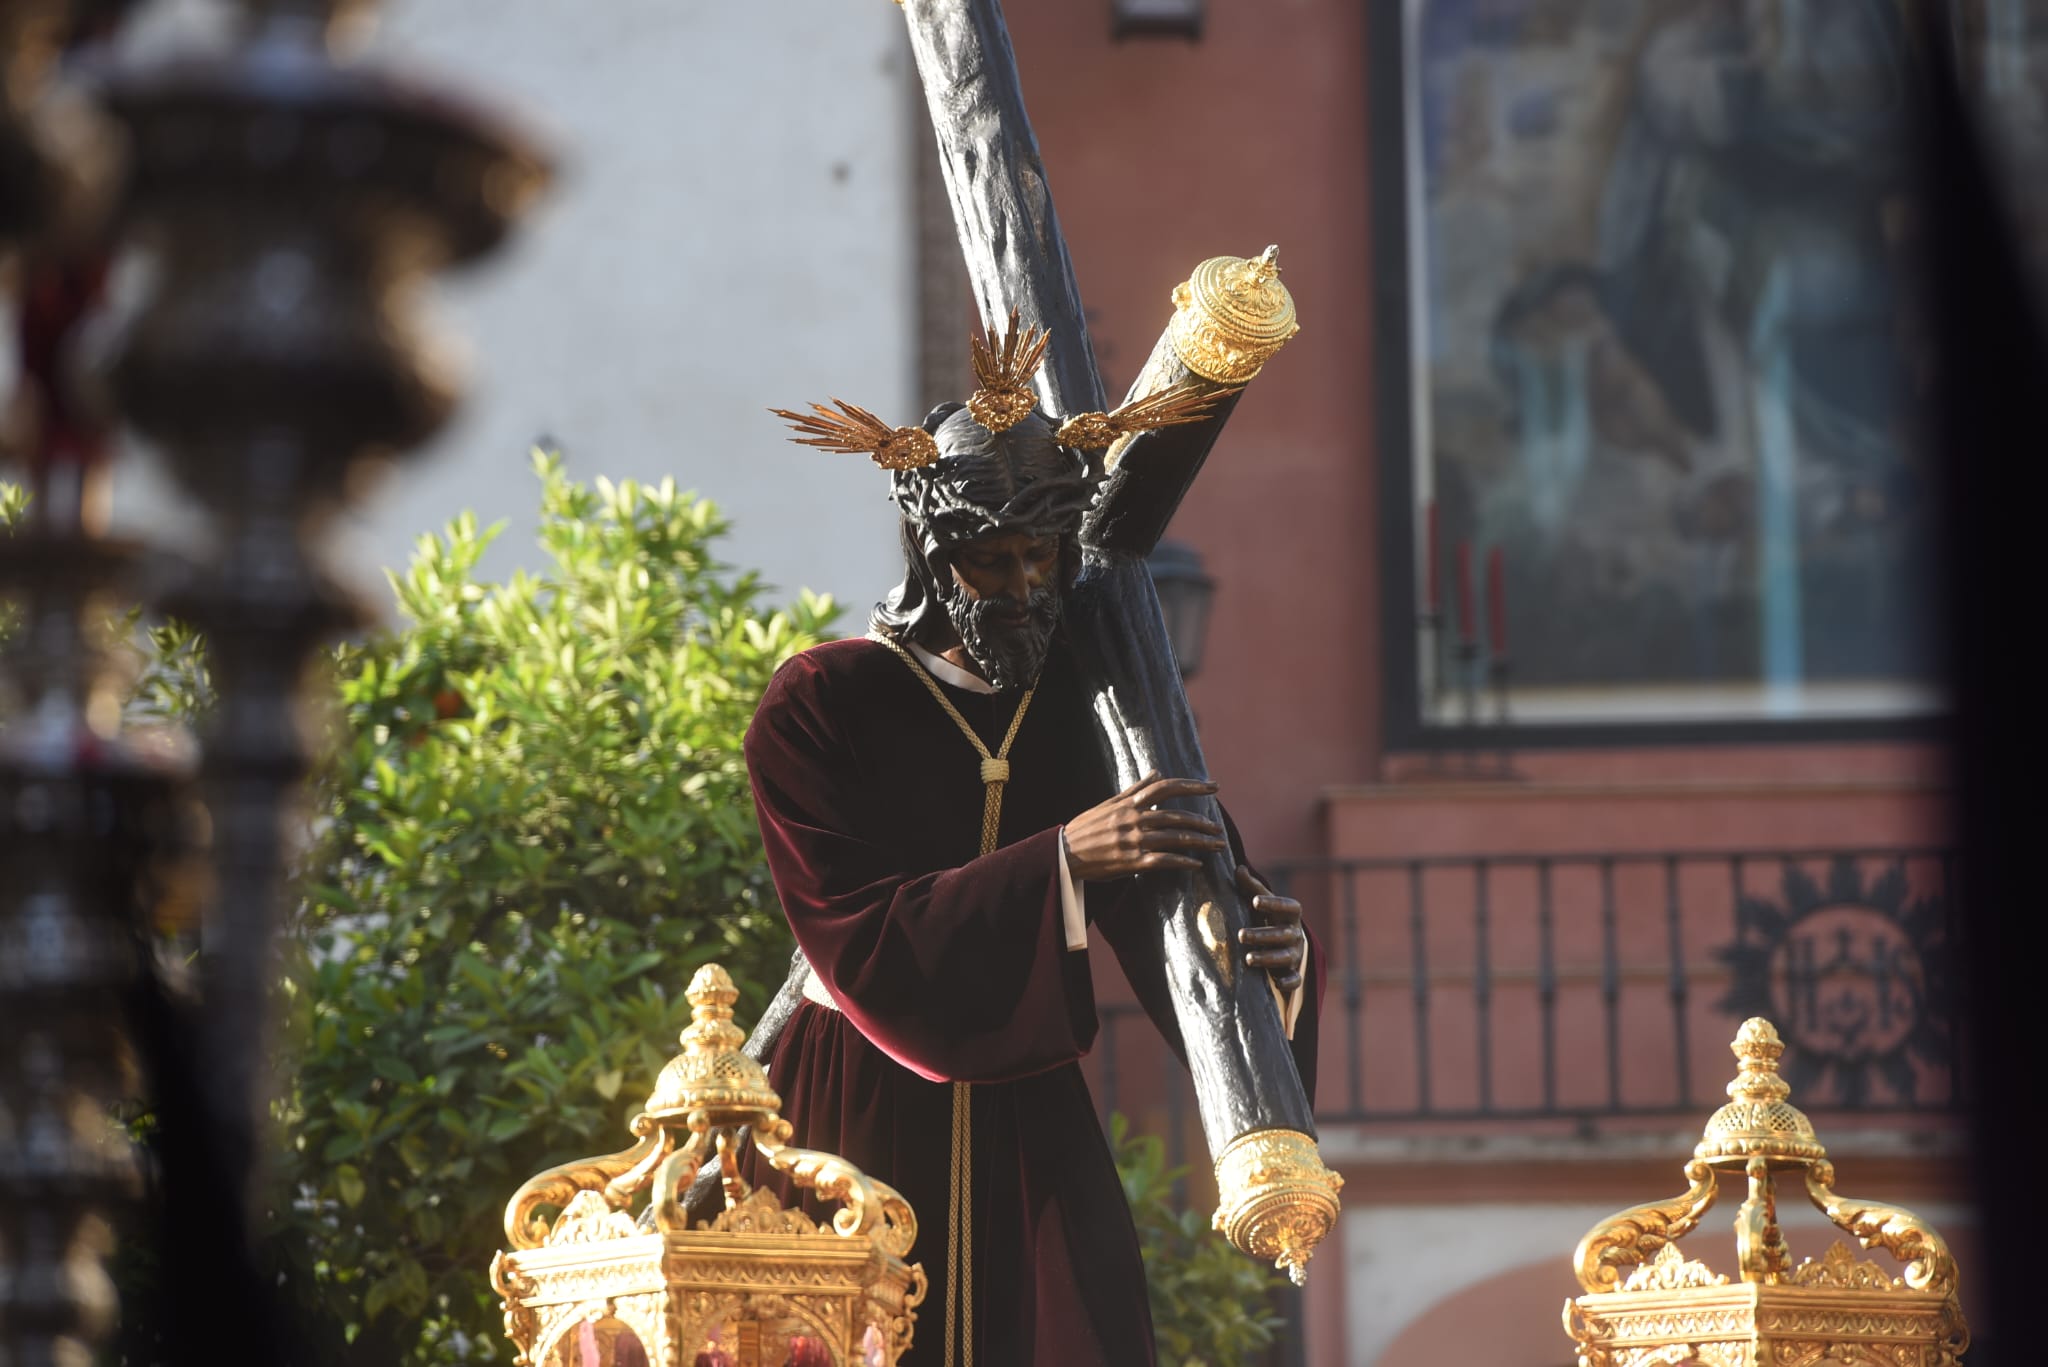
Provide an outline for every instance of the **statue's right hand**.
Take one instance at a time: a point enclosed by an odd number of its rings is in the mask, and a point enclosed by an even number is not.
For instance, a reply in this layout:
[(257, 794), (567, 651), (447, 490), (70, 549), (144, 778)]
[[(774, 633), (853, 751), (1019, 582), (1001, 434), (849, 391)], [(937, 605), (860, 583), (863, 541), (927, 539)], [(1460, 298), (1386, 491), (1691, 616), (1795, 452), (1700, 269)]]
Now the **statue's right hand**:
[(1201, 866), (1200, 854), (1227, 850), (1228, 844), (1222, 825), (1196, 813), (1159, 807), (1162, 802), (1217, 793), (1217, 785), (1209, 781), (1162, 777), (1153, 773), (1065, 824), (1064, 835), (1069, 873), (1079, 881), (1103, 881), (1158, 869), (1193, 869)]

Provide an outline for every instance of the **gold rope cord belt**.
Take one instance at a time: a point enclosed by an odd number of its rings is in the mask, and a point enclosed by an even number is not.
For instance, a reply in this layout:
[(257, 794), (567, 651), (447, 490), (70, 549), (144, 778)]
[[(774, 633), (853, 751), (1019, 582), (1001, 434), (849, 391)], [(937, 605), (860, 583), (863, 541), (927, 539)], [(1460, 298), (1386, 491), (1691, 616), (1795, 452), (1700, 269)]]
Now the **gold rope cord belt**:
[[(949, 1189), (945, 1365), (956, 1367), (956, 1341), (959, 1346), (958, 1367), (974, 1367), (971, 1230), (971, 1195), (972, 1175), (970, 1083), (952, 1083), (951, 1171)], [(1026, 690), (1018, 705), (999, 749), (994, 755), (920, 662), (897, 641), (877, 631), (871, 637), (904, 661), (980, 756), (980, 775), (985, 788), (980, 854), (990, 854), (996, 849), (1003, 791), (1010, 773), (1008, 756), (1036, 689)]]

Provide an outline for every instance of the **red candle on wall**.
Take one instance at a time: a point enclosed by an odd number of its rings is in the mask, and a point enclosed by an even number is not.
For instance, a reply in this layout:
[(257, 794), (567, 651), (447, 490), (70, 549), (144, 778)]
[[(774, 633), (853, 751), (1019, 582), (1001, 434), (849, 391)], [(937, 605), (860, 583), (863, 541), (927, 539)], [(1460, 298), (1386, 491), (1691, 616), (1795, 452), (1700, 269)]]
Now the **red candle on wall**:
[(1438, 529), (1437, 504), (1432, 500), (1425, 504), (1425, 611), (1433, 616), (1440, 610), (1440, 551)]
[(1487, 593), (1489, 628), (1489, 645), (1491, 653), (1497, 660), (1507, 656), (1504, 561), (1503, 550), (1495, 545), (1489, 552), (1487, 570), (1488, 574)]
[(1470, 641), (1475, 639), (1473, 597), (1471, 543), (1467, 541), (1460, 541), (1457, 547), (1457, 573), (1458, 623), (1461, 640)]

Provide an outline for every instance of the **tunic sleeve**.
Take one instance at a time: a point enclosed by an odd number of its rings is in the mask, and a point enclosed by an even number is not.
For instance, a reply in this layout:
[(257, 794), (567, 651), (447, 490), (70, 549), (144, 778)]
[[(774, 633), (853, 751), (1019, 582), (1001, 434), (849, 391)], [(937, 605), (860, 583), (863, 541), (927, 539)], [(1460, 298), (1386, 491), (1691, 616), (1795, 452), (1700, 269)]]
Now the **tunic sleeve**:
[(1097, 1022), (1086, 955), (1065, 952), (1057, 826), (955, 867), (911, 874), (900, 857), (861, 834), (866, 816), (890, 800), (860, 781), (855, 760), (835, 725), (827, 678), (800, 656), (781, 669), (769, 687), (746, 738), (745, 751), (768, 865), (794, 936), (826, 991), (863, 1036), (905, 1067), (932, 1081), (996, 1082), (1027, 1076), (1079, 1058), (1092, 1044)]

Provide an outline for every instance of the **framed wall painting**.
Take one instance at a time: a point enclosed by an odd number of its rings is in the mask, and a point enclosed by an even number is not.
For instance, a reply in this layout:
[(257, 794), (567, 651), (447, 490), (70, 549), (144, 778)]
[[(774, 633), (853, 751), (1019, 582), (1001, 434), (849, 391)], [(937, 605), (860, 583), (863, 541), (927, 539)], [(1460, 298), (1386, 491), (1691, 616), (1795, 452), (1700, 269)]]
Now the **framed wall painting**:
[(1373, 7), (1373, 139), (1381, 461), (1389, 565), (1386, 622), (1391, 740), (1429, 745), (1505, 715), (1516, 741), (1910, 734), (1939, 714), (1931, 455), (1916, 439), (1916, 401), (1924, 379), (1907, 276), (1914, 220), (1906, 132), (1915, 48), (1900, 0), (1400, 0)]

